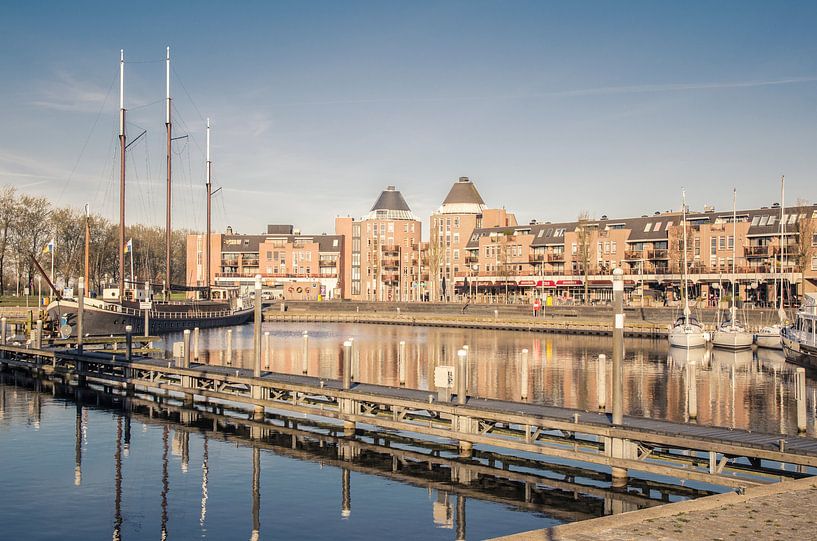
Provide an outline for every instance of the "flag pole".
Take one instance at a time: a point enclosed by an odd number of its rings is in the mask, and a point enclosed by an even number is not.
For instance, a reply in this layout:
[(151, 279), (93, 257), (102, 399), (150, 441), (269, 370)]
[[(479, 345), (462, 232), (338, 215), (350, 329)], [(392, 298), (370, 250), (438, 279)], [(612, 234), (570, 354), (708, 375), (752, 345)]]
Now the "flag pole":
[[(50, 277), (51, 279), (51, 283), (54, 283), (54, 272), (55, 242), (53, 238), (52, 237), (51, 246), (51, 273)], [(53, 297), (54, 291), (52, 288), (51, 292), (51, 296)]]

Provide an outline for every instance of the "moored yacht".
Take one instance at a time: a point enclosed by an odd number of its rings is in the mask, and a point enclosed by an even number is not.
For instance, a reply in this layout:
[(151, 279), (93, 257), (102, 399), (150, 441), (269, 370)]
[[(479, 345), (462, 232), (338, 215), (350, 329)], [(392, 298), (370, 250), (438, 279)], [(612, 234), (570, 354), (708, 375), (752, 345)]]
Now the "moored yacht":
[(803, 303), (796, 316), (795, 322), (790, 326), (784, 327), (781, 335), (784, 353), (788, 361), (807, 367), (817, 369), (817, 293), (806, 293), (803, 298)]

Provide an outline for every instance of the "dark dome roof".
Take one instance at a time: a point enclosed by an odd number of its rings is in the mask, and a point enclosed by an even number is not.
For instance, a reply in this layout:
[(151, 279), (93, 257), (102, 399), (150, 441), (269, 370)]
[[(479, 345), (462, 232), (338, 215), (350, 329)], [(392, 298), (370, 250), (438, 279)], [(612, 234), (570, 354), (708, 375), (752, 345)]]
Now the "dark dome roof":
[(388, 186), (387, 189), (382, 192), (371, 209), (371, 211), (382, 210), (393, 210), (410, 212), (410, 209), (404, 198), (399, 190), (396, 190), (395, 186)]
[(453, 185), (442, 205), (451, 204), (470, 204), (485, 205), (484, 201), (473, 183), (466, 177), (460, 177), (458, 181)]

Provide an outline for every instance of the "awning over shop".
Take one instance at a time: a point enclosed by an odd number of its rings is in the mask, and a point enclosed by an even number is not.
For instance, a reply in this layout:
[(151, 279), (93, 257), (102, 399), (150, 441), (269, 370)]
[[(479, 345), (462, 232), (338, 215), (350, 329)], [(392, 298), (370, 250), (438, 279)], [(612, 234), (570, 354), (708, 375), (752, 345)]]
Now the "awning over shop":
[(552, 280), (538, 280), (536, 284), (538, 288), (539, 287), (553, 288), (556, 287), (556, 282)]
[(582, 280), (558, 280), (556, 283), (557, 286), (580, 286), (583, 284)]
[(522, 280), (517, 283), (521, 287), (527, 287), (536, 286), (536, 282), (533, 280)]

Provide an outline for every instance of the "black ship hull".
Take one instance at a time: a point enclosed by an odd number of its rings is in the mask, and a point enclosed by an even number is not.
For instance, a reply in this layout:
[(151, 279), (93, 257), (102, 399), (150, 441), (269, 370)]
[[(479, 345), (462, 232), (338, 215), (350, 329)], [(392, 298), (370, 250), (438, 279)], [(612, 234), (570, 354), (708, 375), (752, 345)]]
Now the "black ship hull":
[[(159, 306), (149, 311), (148, 332), (152, 335), (166, 334), (196, 328), (209, 328), (244, 324), (253, 319), (253, 308), (231, 310), (227, 305), (182, 303), (178, 304)], [(145, 316), (142, 309), (109, 305), (106, 307), (84, 306), (83, 315), (83, 333), (87, 336), (99, 336), (122, 335), (126, 333), (126, 327), (131, 325), (133, 334), (144, 334)], [(77, 337), (77, 303), (73, 301), (60, 301), (51, 304), (48, 308), (49, 320), (57, 332), (68, 337)]]

